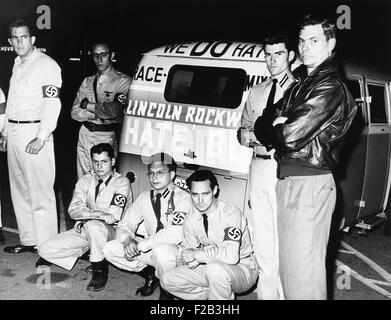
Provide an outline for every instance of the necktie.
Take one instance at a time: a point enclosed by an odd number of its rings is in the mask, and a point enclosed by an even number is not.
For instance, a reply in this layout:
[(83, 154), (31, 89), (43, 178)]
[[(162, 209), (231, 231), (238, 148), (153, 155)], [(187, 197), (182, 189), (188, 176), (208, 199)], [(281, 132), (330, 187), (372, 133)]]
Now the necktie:
[(277, 79), (273, 79), (273, 82), (271, 90), (269, 94), (268, 100), (267, 101), (266, 108), (268, 109), (272, 107), (274, 103), (274, 101), (276, 90)]
[(160, 221), (161, 215), (161, 200), (160, 202), (161, 194), (159, 193), (157, 194), (155, 200), (153, 200), (153, 190), (151, 190), (151, 198), (155, 215), (157, 220), (157, 224), (156, 233), (160, 230), (164, 228), (162, 222)]
[(203, 223), (206, 234), (208, 237), (208, 218), (207, 214), (203, 213), (205, 214), (202, 214), (203, 219)]
[(98, 183), (95, 189), (95, 200), (96, 200), (99, 193), (100, 187), (103, 182), (103, 181), (104, 180), (100, 179), (99, 178)]

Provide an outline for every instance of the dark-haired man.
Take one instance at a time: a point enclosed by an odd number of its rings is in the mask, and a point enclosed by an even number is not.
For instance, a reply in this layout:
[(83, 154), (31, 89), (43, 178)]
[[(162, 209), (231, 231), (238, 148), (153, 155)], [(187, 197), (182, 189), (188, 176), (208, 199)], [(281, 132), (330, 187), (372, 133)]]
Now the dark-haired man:
[(208, 170), (198, 170), (189, 177), (186, 182), (190, 190), (193, 205), (192, 209), (185, 219), (184, 228), (184, 239), (180, 247), (176, 252), (176, 260), (179, 266), (164, 273), (161, 282), (162, 287), (170, 293), (182, 299), (199, 300), (233, 300), (236, 293), (241, 293), (246, 291), (254, 285), (258, 276), (258, 265), (254, 256), (246, 219), (240, 210), (231, 204), (217, 199), (219, 188), (216, 177)]
[(299, 37), (298, 50), (304, 65), (297, 68), (294, 73), (299, 80), (286, 91), (280, 105), (275, 108), (273, 117), (260, 117), (255, 124), (255, 134), (261, 143), (276, 150), (275, 157), (278, 163), (277, 201), (280, 274), (286, 299), (327, 299), (325, 258), (332, 214), (334, 210), (336, 199), (336, 188), (332, 173), (339, 161), (341, 144), (353, 120), (356, 110), (354, 100), (342, 80), (336, 65), (335, 57), (332, 53), (336, 43), (336, 26), (327, 19), (319, 19), (307, 15), (299, 25)]
[(101, 143), (109, 143), (114, 147), (115, 153), (117, 153), (118, 143), (116, 134), (122, 121), (125, 108), (127, 104), (127, 96), (131, 80), (129, 76), (114, 69), (113, 62), (115, 53), (111, 50), (110, 45), (106, 42), (96, 42), (92, 47), (92, 57), (97, 69), (97, 73), (84, 79), (77, 93), (71, 112), (71, 118), (82, 123), (79, 133), (77, 149), (77, 168), (78, 178), (80, 178), (92, 169), (89, 151), (92, 146)]
[(53, 137), (52, 133), (57, 125), (57, 120), (61, 109), (60, 90), (62, 83), (60, 67), (54, 60), (34, 47), (36, 39), (31, 28), (26, 21), (19, 20), (9, 25), (10, 36), (8, 40), (17, 56), (13, 68), (8, 95), (4, 126), (0, 136), (0, 150), (8, 150), (7, 155), (11, 196), (18, 227), (20, 243), (14, 246), (3, 248), (6, 253), (36, 252), (36, 247), (57, 233), (57, 214), (55, 194), (53, 188), (55, 177), (55, 165)]
[(263, 43), (266, 64), (271, 76), (269, 79), (254, 87), (250, 91), (241, 117), (241, 127), (238, 131), (238, 139), (241, 144), (253, 148), (253, 158), (251, 162), (249, 180), (249, 197), (252, 215), (249, 221), (251, 227), (255, 255), (260, 267), (260, 271), (257, 288), (257, 299), (270, 300), (283, 299), (283, 295), (278, 272), (278, 247), (277, 224), (277, 205), (275, 187), (277, 180), (277, 163), (273, 158), (274, 150), (265, 148), (257, 139), (253, 132), (255, 122), (265, 108), (272, 108), (275, 102), (281, 99), (285, 90), (293, 83), (293, 77), (290, 70), (290, 64), (294, 61), (295, 55), (286, 36), (282, 35), (274, 35), (265, 39)]
[[(151, 296), (158, 285), (162, 274), (176, 265), (176, 261), (170, 258), (174, 245), (181, 243), (183, 236), (182, 224), (186, 215), (190, 210), (191, 204), (190, 194), (173, 183), (176, 173), (177, 165), (172, 157), (164, 153), (157, 153), (152, 156), (148, 165), (148, 176), (151, 189), (143, 192), (139, 196), (127, 209), (117, 228), (116, 239), (107, 243), (103, 250), (106, 259), (121, 269), (139, 273), (145, 280), (144, 286), (138, 288), (135, 295), (146, 296)], [(160, 298), (163, 299), (165, 292), (161, 290)], [(143, 231), (138, 227), (143, 226)]]
[(86, 290), (97, 291), (102, 290), (107, 282), (108, 274), (108, 264), (103, 255), (102, 250), (106, 242), (115, 238), (115, 230), (113, 224), (120, 220), (124, 208), (127, 202), (131, 200), (130, 184), (128, 179), (120, 174), (112, 170), (115, 163), (114, 150), (110, 144), (102, 143), (91, 148), (91, 155), (94, 172), (85, 175), (77, 182), (69, 209), (69, 214), (72, 219), (78, 220), (73, 229), (61, 233), (48, 240), (38, 247), (39, 255), (44, 259), (38, 260), (37, 265), (50, 263), (54, 263), (70, 271), (77, 259), (90, 249), (90, 260), (92, 268), (92, 277)]

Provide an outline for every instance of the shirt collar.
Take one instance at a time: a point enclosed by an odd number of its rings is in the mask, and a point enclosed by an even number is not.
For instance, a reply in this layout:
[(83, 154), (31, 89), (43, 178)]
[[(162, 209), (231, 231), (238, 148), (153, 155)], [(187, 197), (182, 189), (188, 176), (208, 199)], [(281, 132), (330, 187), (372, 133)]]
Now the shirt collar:
[(214, 210), (215, 212), (218, 206), (218, 199), (215, 199), (214, 197), (211, 207), (207, 210), (203, 212), (199, 211), (193, 204), (194, 209), (200, 214), (200, 218), (203, 214), (205, 214), (209, 217), (213, 214)]
[(163, 198), (166, 199), (168, 197), (175, 187), (174, 183), (172, 181), (162, 192), (157, 192), (156, 190), (152, 189), (153, 190), (154, 198), (155, 198), (158, 193), (160, 193)]
[[(103, 180), (106, 186), (108, 185), (112, 178), (114, 174), (114, 172), (111, 173), (113, 174), (111, 174), (105, 178)], [(96, 174), (95, 172), (95, 176), (97, 182), (98, 181), (102, 178), (99, 178)]]
[(288, 70), (276, 76), (272, 76), (271, 79), (277, 79), (279, 86), (282, 88), (292, 76), (291, 76), (289, 71)]
[(20, 56), (18, 56), (15, 58), (15, 62), (19, 65), (24, 65), (35, 59), (39, 50), (38, 51), (34, 45), (33, 50), (30, 55), (26, 58), (24, 62), (22, 62), (22, 60)]

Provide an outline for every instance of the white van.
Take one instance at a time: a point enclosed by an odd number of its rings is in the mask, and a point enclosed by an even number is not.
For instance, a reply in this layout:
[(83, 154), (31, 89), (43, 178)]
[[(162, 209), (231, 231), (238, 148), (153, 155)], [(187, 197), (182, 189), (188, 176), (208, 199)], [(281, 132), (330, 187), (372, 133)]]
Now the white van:
[[(237, 143), (236, 133), (240, 123), (241, 115), (250, 88), (268, 78), (269, 74), (265, 63), (262, 45), (254, 43), (240, 42), (196, 42), (172, 44), (149, 51), (143, 55), (134, 73), (129, 92), (129, 101), (123, 125), (120, 143), (119, 171), (125, 173), (132, 171), (136, 178), (132, 186), (134, 197), (150, 186), (146, 176), (146, 166), (142, 161), (142, 156), (148, 156), (161, 151), (168, 153), (178, 162), (177, 183), (184, 186), (184, 180), (197, 168), (208, 168), (216, 174), (221, 188), (220, 197), (233, 203), (246, 213), (249, 209), (247, 202), (248, 172), (253, 150)], [(361, 221), (368, 216), (384, 212), (387, 206), (390, 183), (390, 81), (385, 77), (374, 79), (366, 78), (366, 74), (353, 69), (347, 72), (349, 79), (347, 83), (360, 107), (362, 120), (364, 124), (363, 131), (356, 135), (362, 137), (350, 154), (359, 153), (354, 165), (346, 164), (349, 169), (341, 184), (343, 197), (341, 211), (344, 217), (341, 227), (346, 227)], [(371, 158), (384, 154), (380, 164)], [(372, 91), (377, 95), (375, 99), (368, 98)], [(363, 209), (370, 204), (370, 210)], [(374, 145), (378, 146), (374, 153)]]

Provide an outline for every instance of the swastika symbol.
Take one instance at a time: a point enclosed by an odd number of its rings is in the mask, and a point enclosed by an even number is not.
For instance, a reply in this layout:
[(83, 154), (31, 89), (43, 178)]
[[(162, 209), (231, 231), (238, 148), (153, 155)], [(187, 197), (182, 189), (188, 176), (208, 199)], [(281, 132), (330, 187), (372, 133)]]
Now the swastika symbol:
[(124, 94), (120, 94), (117, 99), (121, 104), (124, 104), (126, 100), (126, 96)]
[(237, 228), (235, 227), (231, 227), (228, 231), (228, 235), (230, 239), (235, 240), (239, 240), (241, 235), (241, 231)]
[(178, 225), (182, 224), (184, 220), (185, 216), (185, 213), (183, 212), (176, 212), (174, 215), (173, 220), (172, 218), (173, 224)]
[(114, 199), (114, 204), (120, 207), (123, 207), (124, 206), (126, 202), (126, 198), (122, 195), (116, 195)]
[(58, 89), (54, 86), (48, 86), (45, 91), (46, 95), (46, 96), (50, 97), (54, 97), (57, 96), (58, 92)]

